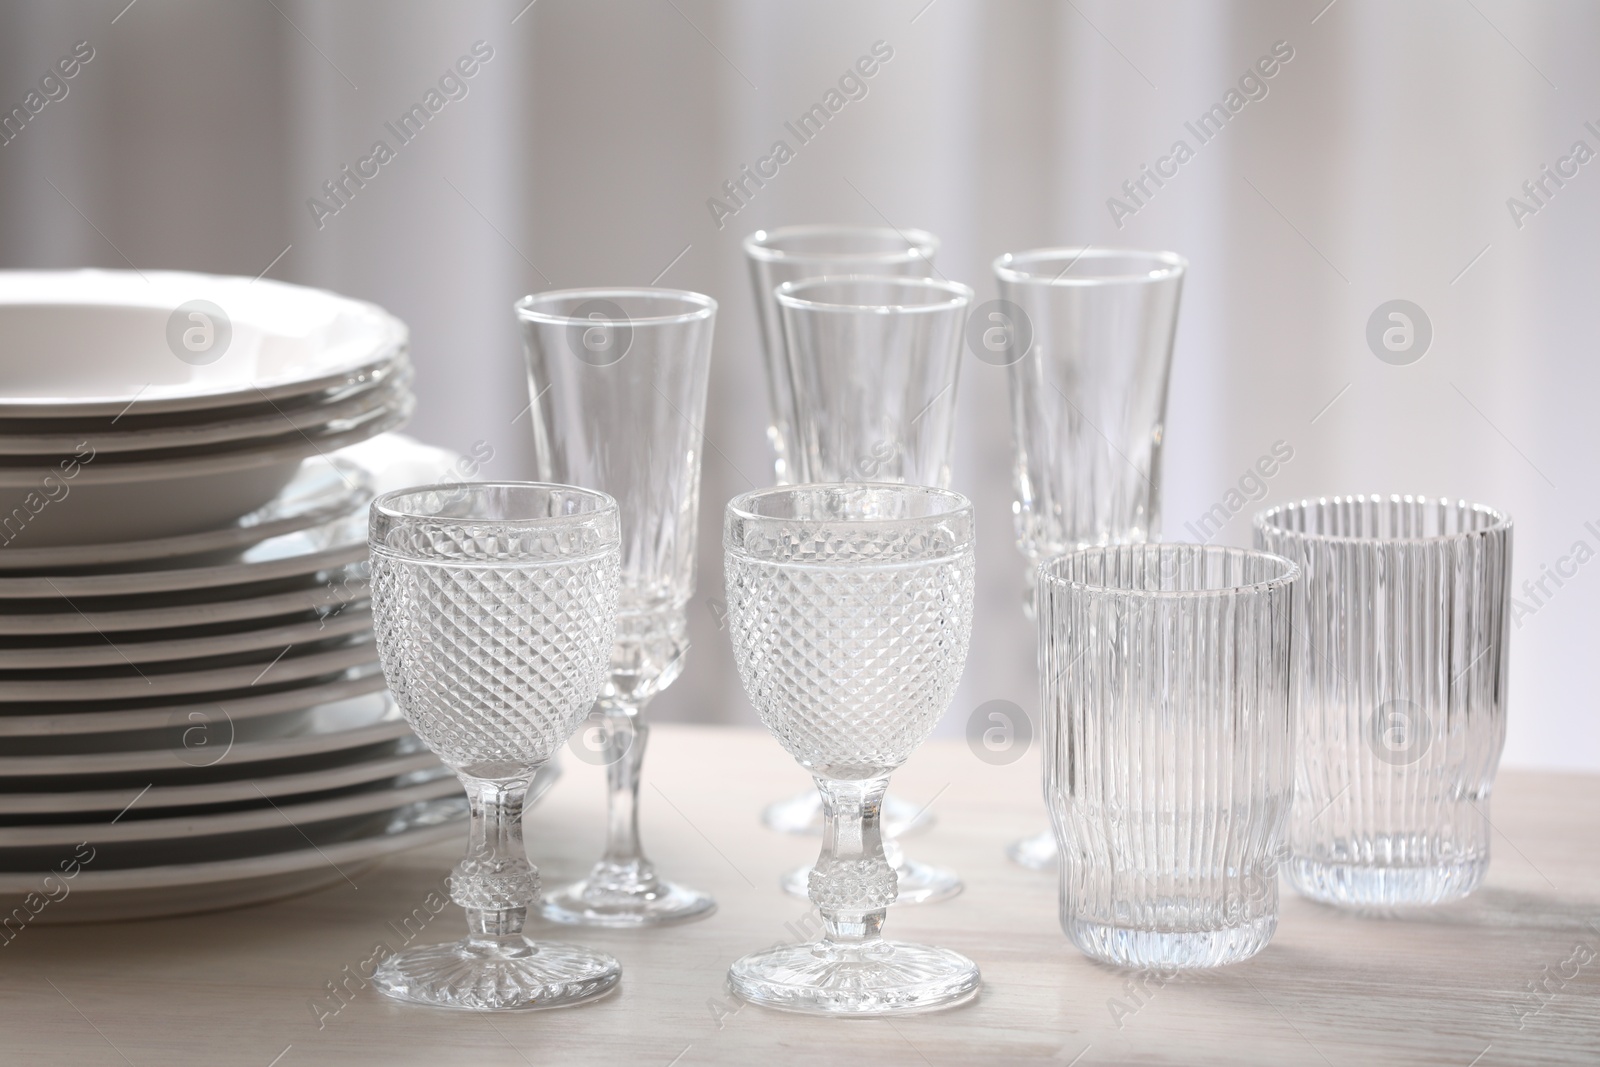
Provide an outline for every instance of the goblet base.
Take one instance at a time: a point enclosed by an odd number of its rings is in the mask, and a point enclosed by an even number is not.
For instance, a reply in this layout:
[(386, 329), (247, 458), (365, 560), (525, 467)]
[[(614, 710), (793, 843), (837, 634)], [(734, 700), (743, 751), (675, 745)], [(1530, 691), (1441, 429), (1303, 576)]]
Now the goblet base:
[(1221, 929), (1177, 932), (1149, 930), (1069, 918), (1062, 925), (1075, 946), (1092, 958), (1121, 967), (1167, 971), (1209, 968), (1242, 961), (1255, 955), (1267, 945), (1276, 929), (1278, 916), (1274, 913), (1234, 926)]
[(981, 977), (977, 965), (958, 953), (933, 947), (877, 939), (859, 944), (822, 941), (810, 944), (780, 946), (745, 956), (734, 963), (727, 976), (732, 992), (749, 1002), (786, 1011), (818, 1015), (865, 1017), (913, 1014), (951, 1007), (970, 1001), (977, 993)]
[[(779, 832), (800, 835), (821, 836), (824, 823), (821, 798), (815, 788), (787, 799), (769, 804), (762, 812), (762, 822), (766, 827)], [(885, 836), (898, 837), (929, 828), (933, 823), (935, 818), (926, 806), (920, 806), (886, 795), (880, 808), (880, 825)]]
[(633, 868), (601, 863), (588, 878), (543, 899), (542, 914), (547, 920), (563, 924), (621, 928), (631, 928), (687, 922), (708, 916), (716, 909), (715, 901), (708, 894), (659, 879), (653, 875), (641, 879)]
[(468, 938), (458, 942), (415, 947), (388, 957), (373, 974), (372, 983), (384, 994), (398, 1000), (444, 1008), (474, 1011), (512, 1011), (567, 1007), (603, 997), (616, 987), (622, 968), (616, 958), (578, 946), (553, 942), (536, 942), (521, 935)]
[[(903, 859), (895, 868), (898, 878), (898, 896), (891, 906), (939, 902), (955, 896), (962, 892), (964, 885), (959, 877), (951, 870)], [(791, 871), (780, 880), (781, 888), (790, 895), (805, 898), (809, 897), (809, 878), (812, 867), (803, 867)]]
[(1480, 885), (1487, 873), (1488, 859), (1486, 855), (1454, 863), (1422, 866), (1381, 866), (1353, 863), (1331, 863), (1296, 855), (1285, 866), (1285, 877), (1297, 892), (1316, 901), (1345, 907), (1382, 909), (1395, 907), (1436, 905), (1466, 897)]
[(1031, 870), (1052, 872), (1056, 870), (1058, 862), (1058, 848), (1053, 832), (1047, 830), (1037, 834), (1017, 841), (1006, 847), (1007, 856), (1015, 863)]

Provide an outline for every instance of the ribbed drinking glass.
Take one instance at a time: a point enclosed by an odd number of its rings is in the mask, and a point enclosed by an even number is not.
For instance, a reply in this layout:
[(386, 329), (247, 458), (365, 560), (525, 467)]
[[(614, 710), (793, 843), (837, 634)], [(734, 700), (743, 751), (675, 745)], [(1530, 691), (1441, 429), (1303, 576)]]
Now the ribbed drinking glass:
[(641, 848), (638, 825), (639, 773), (648, 733), (640, 714), (647, 703), (680, 675), (688, 647), (686, 607), (692, 595), (704, 417), (716, 303), (700, 293), (645, 288), (550, 291), (525, 298), (516, 304), (527, 360), (536, 464), (541, 477), (592, 486), (617, 498), (622, 526), (621, 593), (611, 671), (598, 699), (604, 723), (609, 802), (606, 850), (587, 878), (545, 900), (544, 916), (557, 922), (629, 927), (687, 920), (707, 916), (716, 905), (707, 894), (661, 879)]
[(1291, 603), (1300, 569), (1289, 560), (1252, 550), (1185, 544), (1102, 546), (1070, 553), (1041, 566), (1037, 591), (1046, 793), (1060, 853), (1060, 905), (1063, 930), (1087, 956), (1122, 966), (1162, 970), (1214, 966), (1248, 958), (1266, 946), (1277, 925), (1278, 899), (1275, 867), (1292, 800)]
[(370, 508), (371, 596), (377, 646), (388, 685), (417, 736), (460, 776), (470, 800), (471, 824), (468, 853), (450, 876), (450, 899), (465, 909), (470, 936), (459, 942), (407, 948), (386, 958), (371, 979), (382, 992), (398, 999), (445, 1007), (479, 1010), (531, 1009), (571, 1005), (603, 995), (616, 985), (622, 971), (615, 958), (577, 946), (532, 940), (522, 932), (528, 910), (539, 906), (540, 882), (521, 838), (523, 803), (532, 778), (583, 721), (606, 676), (614, 633), (619, 577), (619, 529), (616, 503), (603, 493), (567, 486), (524, 483), (472, 483), (402, 490), (381, 496)]
[(1255, 516), (1255, 544), (1297, 561), (1305, 570), (1305, 592), (1297, 622), (1299, 737), (1295, 804), (1285, 874), (1297, 891), (1320, 901), (1358, 907), (1429, 905), (1464, 897), (1482, 882), (1490, 858), (1489, 800), (1506, 730), (1507, 641), (1513, 522), (1494, 508), (1445, 499), (1404, 496), (1357, 496), (1304, 501), (1272, 508)]
[[(990, 326), (982, 333), (983, 361), (1008, 367), (1015, 459), (1014, 475), (1016, 535), (1029, 569), (1025, 609), (1031, 615), (1035, 570), (1043, 560), (1085, 546), (1144, 542), (1159, 534), (1162, 443), (1172, 352), (1186, 261), (1175, 253), (1093, 248), (1053, 248), (1000, 256), (994, 263), (1001, 301), (987, 313)], [(1012, 845), (1008, 852), (1015, 861), (1041, 871), (1055, 865), (1055, 841), (1048, 832)]]
[(885, 855), (879, 812), (890, 774), (929, 736), (950, 703), (965, 663), (972, 626), (975, 563), (972, 506), (958, 494), (932, 488), (881, 484), (785, 486), (744, 494), (727, 505), (724, 540), (729, 629), (742, 682), (765, 727), (815, 780), (824, 800), (825, 824), (821, 854), (809, 877), (809, 896), (823, 917), (824, 935), (813, 944), (782, 945), (745, 956), (729, 969), (730, 988), (749, 1001), (795, 1011), (839, 1015), (889, 1015), (950, 1006), (975, 996), (980, 975), (973, 962), (949, 950), (884, 940), (880, 935), (887, 908), (897, 898), (897, 875)]

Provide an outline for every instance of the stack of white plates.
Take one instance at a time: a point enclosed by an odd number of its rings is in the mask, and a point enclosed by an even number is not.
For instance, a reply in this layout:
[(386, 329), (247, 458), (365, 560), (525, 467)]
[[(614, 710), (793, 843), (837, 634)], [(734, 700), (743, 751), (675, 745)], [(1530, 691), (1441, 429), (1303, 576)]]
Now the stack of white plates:
[[(0, 274), (0, 916), (18, 925), (167, 914), (248, 903), (348, 879), (380, 855), (458, 832), (466, 809), (457, 780), (413, 738), (386, 691), (372, 640), (366, 576), (366, 507), (378, 490), (453, 477), (454, 455), (383, 432), (405, 421), (411, 409), (405, 326), (375, 307), (280, 283), (174, 274), (83, 271)], [(196, 350), (228, 333), (220, 359), (187, 358), (183, 332)]]
[(269, 281), (166, 272), (84, 271), (0, 273), (0, 553), (28, 547), (114, 542), (196, 532), (221, 527), (270, 502), (287, 484), (305, 458), (329, 453), (404, 424), (412, 408), (406, 327), (379, 308), (321, 291)]

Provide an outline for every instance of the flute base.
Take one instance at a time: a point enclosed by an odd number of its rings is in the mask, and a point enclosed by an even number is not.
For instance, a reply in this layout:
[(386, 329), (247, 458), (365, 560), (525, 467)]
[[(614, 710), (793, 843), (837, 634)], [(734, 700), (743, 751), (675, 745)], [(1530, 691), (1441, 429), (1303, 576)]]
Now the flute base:
[(554, 942), (536, 942), (522, 935), (470, 937), (459, 942), (420, 946), (391, 955), (379, 966), (371, 981), (382, 994), (406, 1002), (466, 1011), (523, 1011), (572, 1006), (601, 998), (611, 992), (621, 979), (621, 966), (614, 957), (578, 946)]
[(663, 880), (648, 871), (642, 873), (638, 864), (615, 864), (603, 861), (594, 868), (589, 877), (545, 898), (541, 910), (544, 919), (561, 924), (618, 928), (632, 928), (688, 922), (709, 916), (716, 909), (715, 901), (708, 894)]
[(767, 1007), (805, 1014), (852, 1017), (892, 1016), (922, 1013), (956, 1006), (975, 998), (982, 977), (976, 964), (958, 953), (933, 947), (877, 939), (860, 943), (823, 942), (781, 946), (744, 956), (729, 969), (729, 988), (744, 1000)]
[(1058, 849), (1054, 834), (1047, 830), (1032, 836), (1017, 841), (1006, 847), (1007, 856), (1015, 863), (1031, 870), (1046, 872), (1055, 872), (1058, 862)]

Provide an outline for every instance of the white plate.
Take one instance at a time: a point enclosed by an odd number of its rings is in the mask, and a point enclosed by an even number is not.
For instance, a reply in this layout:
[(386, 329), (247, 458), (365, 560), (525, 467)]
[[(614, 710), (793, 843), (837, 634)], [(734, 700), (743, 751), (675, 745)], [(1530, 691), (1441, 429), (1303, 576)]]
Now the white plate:
[(345, 610), (291, 624), (226, 633), (153, 640), (133, 640), (122, 636), (114, 643), (97, 636), (69, 645), (6, 647), (0, 637), (0, 670), (19, 671), (157, 663), (263, 651), (275, 651), (371, 630), (371, 611), (364, 605), (352, 605)]
[[(230, 450), (181, 451), (176, 459), (121, 461), (108, 457), (77, 463), (75, 468), (0, 467), (0, 527), (22, 546), (102, 543), (188, 534), (225, 526), (269, 502), (289, 483), (304, 458), (327, 453), (397, 428), (408, 420), (413, 405), (409, 393), (401, 403), (387, 408), (355, 428), (334, 433), (296, 434)], [(65, 469), (74, 469), (73, 478), (65, 478)]]
[[(69, 895), (39, 912), (32, 921), (43, 924), (115, 921), (193, 913), (262, 903), (359, 878), (378, 857), (462, 836), (468, 818), (465, 798), (451, 798), (396, 810), (380, 827), (350, 840), (258, 856), (211, 862), (96, 870), (92, 861), (66, 883)], [(0, 873), (0, 913), (8, 914), (31, 893), (59, 895), (63, 878), (44, 883), (44, 873)]]
[(237, 444), (263, 438), (276, 438), (288, 433), (327, 433), (353, 428), (382, 411), (400, 404), (411, 382), (409, 364), (399, 364), (395, 374), (377, 386), (365, 386), (330, 403), (278, 409), (242, 417), (229, 417), (177, 426), (137, 428), (122, 420), (99, 429), (51, 428), (34, 432), (10, 430), (0, 423), (0, 462), (16, 466), (24, 456), (64, 457), (78, 452), (86, 442), (98, 457), (128, 452), (152, 452)]
[[(406, 326), (379, 308), (322, 291), (269, 280), (172, 272), (76, 271), (0, 271), (0, 397), (0, 417), (24, 418), (130, 414), (229, 407), (326, 389), (394, 359), (407, 345)], [(219, 355), (193, 351), (181, 342), (184, 330), (203, 329), (207, 323), (189, 317), (183, 306), (199, 299), (223, 309), (232, 337)], [(212, 321), (214, 346), (223, 323)]]
[(133, 672), (85, 678), (86, 670), (73, 670), (60, 677), (36, 677), (13, 671), (0, 681), (0, 701), (25, 703), (32, 702), (91, 701), (151, 698), (182, 694), (211, 693), (250, 687), (270, 679), (271, 685), (345, 671), (349, 668), (377, 662), (377, 652), (369, 631), (326, 646), (290, 646), (276, 659), (262, 653), (243, 663), (197, 669), (186, 663), (183, 669), (159, 671), (148, 665), (143, 669), (129, 665)]
[[(385, 679), (375, 663), (349, 669), (334, 681), (314, 683), (268, 693), (256, 693), (248, 688), (232, 694), (206, 694), (202, 700), (151, 707), (114, 707), (110, 710), (57, 710), (44, 714), (0, 714), (0, 737), (29, 738), (31, 748), (48, 746), (72, 752), (103, 752), (112, 744), (94, 735), (110, 733), (133, 736), (118, 740), (117, 748), (167, 747), (173, 733), (184, 734), (196, 723), (231, 723), (224, 735), (219, 725), (219, 741), (230, 740), (238, 726), (260, 718), (305, 711), (318, 706), (376, 693), (384, 689)], [(156, 731), (161, 740), (159, 745), (137, 743), (139, 732)], [(23, 746), (23, 742), (11, 742), (13, 752)]]
[(201, 723), (205, 743), (186, 747), (103, 751), (94, 750), (98, 738), (85, 738), (86, 752), (59, 755), (0, 757), (0, 778), (76, 777), (82, 779), (95, 775), (175, 775), (181, 779), (168, 784), (192, 782), (195, 767), (215, 767), (225, 762), (230, 766), (310, 757), (408, 738), (413, 751), (420, 746), (390, 695), (385, 691), (318, 705), (294, 718), (290, 729), (280, 735), (251, 740), (253, 724), (240, 725), (225, 717)]
[(0, 572), (109, 566), (211, 554), (246, 548), (269, 538), (306, 529), (351, 514), (375, 494), (369, 474), (359, 466), (346, 458), (314, 456), (303, 461), (290, 483), (270, 502), (223, 528), (180, 536), (89, 545), (50, 545), (30, 548), (0, 545)]
[(349, 787), (387, 779), (427, 780), (452, 774), (431, 752), (421, 752), (404, 755), (361, 759), (349, 764), (306, 772), (263, 776), (258, 778), (186, 785), (153, 786), (145, 790), (131, 788), (23, 793), (0, 792), (0, 814), (11, 815), (100, 812), (115, 815), (134, 801), (138, 811), (245, 802), (261, 803), (263, 796), (272, 799)]
[(239, 811), (146, 818), (125, 818), (121, 820), (27, 826), (0, 826), (0, 850), (26, 848), (69, 847), (82, 841), (96, 846), (133, 842), (173, 842), (188, 838), (284, 829), (288, 835), (323, 822), (386, 811), (401, 805), (461, 795), (463, 785), (452, 775), (400, 788), (379, 788), (328, 799), (297, 803), (273, 804)]
[(270, 590), (251, 597), (234, 599), (229, 596), (231, 589), (202, 590), (222, 598), (173, 603), (173, 597), (157, 595), (125, 598), (119, 602), (131, 606), (108, 609), (75, 600), (67, 611), (36, 611), (8, 603), (0, 613), (0, 634), (89, 633), (116, 634), (149, 629), (173, 629), (331, 609), (367, 598), (368, 579), (347, 567), (330, 569), (320, 580), (288, 579), (287, 588)]
[(0, 577), (0, 599), (28, 599), (116, 597), (218, 588), (303, 576), (367, 559), (367, 515), (361, 511), (320, 525), (271, 538), (250, 547), (235, 560), (224, 564), (152, 569), (123, 569), (111, 572), (54, 576)]

